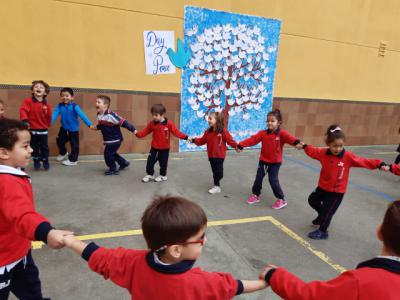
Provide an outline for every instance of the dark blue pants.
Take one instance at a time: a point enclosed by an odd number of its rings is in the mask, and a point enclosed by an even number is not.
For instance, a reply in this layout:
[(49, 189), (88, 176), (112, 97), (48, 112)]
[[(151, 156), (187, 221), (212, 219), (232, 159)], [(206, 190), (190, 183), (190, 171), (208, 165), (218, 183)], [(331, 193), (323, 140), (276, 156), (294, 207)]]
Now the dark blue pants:
[(68, 157), (68, 158), (71, 162), (75, 162), (78, 160), (79, 150), (79, 131), (75, 132), (72, 132), (68, 131), (61, 127), (59, 131), (58, 135), (56, 139), (57, 145), (59, 149), (59, 153), (60, 155), (64, 155), (68, 152), (65, 146), (67, 142), (70, 142), (71, 148), (71, 152)]
[(268, 177), (270, 185), (274, 194), (277, 199), (284, 199), (284, 195), (280, 185), (278, 176), (281, 163), (267, 163), (260, 161), (258, 166), (257, 173), (252, 189), (253, 194), (258, 196), (261, 194), (263, 179), (268, 172)]
[(211, 167), (213, 175), (214, 185), (216, 186), (220, 186), (220, 181), (223, 177), (223, 167), (224, 159), (222, 158), (209, 158), (209, 160)]
[(116, 161), (120, 166), (124, 166), (129, 163), (121, 156), (117, 153), (117, 152), (120, 147), (121, 143), (115, 143), (111, 144), (106, 144), (105, 146), (104, 153), (104, 157), (106, 165), (109, 167), (110, 171), (116, 171)]
[(149, 175), (153, 176), (154, 174), (154, 166), (158, 160), (159, 163), (160, 169), (160, 175), (162, 176), (166, 176), (169, 156), (169, 149), (159, 149), (151, 148), (147, 161), (146, 168), (146, 173)]
[(49, 153), (48, 138), (48, 134), (33, 134), (31, 131), (31, 140), (30, 145), (33, 150), (32, 154), (32, 158), (35, 160), (48, 161)]
[(320, 230), (326, 232), (330, 224), (333, 217), (340, 205), (343, 199), (344, 194), (340, 193), (328, 192), (318, 187), (315, 191), (310, 194), (308, 201), (311, 207), (317, 211), (318, 215), (317, 219), (320, 226)]
[(26, 265), (23, 260), (17, 264), (10, 272), (5, 271), (4, 275), (0, 275), (0, 300), (7, 300), (11, 291), (18, 299), (25, 300), (42, 300), (41, 283), (39, 277), (39, 271), (33, 260), (30, 250), (26, 257)]

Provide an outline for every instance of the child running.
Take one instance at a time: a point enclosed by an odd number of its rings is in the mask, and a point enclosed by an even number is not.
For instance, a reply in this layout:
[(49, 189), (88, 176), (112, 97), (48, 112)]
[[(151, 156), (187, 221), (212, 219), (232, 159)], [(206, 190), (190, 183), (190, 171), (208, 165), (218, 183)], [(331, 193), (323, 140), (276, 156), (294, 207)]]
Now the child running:
[(33, 151), (32, 155), (34, 164), (34, 169), (39, 171), (42, 162), (44, 170), (48, 170), (50, 166), (48, 158), (49, 157), (48, 134), (48, 129), (50, 125), (51, 117), (51, 108), (46, 98), (50, 91), (50, 88), (48, 84), (42, 80), (32, 81), (31, 89), (32, 93), (32, 97), (25, 99), (20, 108), (20, 119), (28, 125), (32, 137), (31, 140), (31, 147)]
[[(126, 120), (114, 112), (110, 110), (111, 99), (105, 95), (98, 95), (96, 101), (97, 116), (98, 124), (89, 127), (94, 130), (101, 130), (105, 147), (104, 150), (104, 156), (105, 162), (109, 169), (103, 173), (107, 176), (112, 175), (117, 175), (119, 170), (120, 171), (125, 169), (131, 164), (117, 153), (117, 152), (121, 145), (123, 138), (120, 128), (121, 126), (127, 129), (133, 133), (137, 133), (135, 127)], [(116, 162), (120, 165), (117, 171)]]
[[(91, 122), (80, 108), (79, 105), (74, 102), (74, 91), (70, 88), (64, 88), (60, 90), (61, 101), (54, 110), (51, 121), (52, 126), (60, 114), (61, 116), (61, 126), (56, 140), (59, 150), (59, 154), (57, 157), (57, 161), (62, 161), (62, 164), (66, 166), (74, 166), (78, 164), (79, 146), (79, 121), (78, 117), (80, 117), (89, 128), (92, 124)], [(69, 155), (65, 146), (65, 144), (69, 141), (71, 145), (71, 152)]]
[[(151, 107), (151, 112), (153, 119), (152, 121), (148, 123), (147, 127), (142, 130), (137, 132), (136, 135), (139, 138), (143, 138), (152, 132), (152, 138), (151, 147), (147, 161), (146, 168), (146, 175), (142, 178), (142, 182), (146, 183), (150, 181), (162, 182), (167, 180), (167, 170), (170, 147), (170, 139), (171, 133), (181, 139), (187, 140), (189, 136), (179, 131), (173, 122), (165, 117), (166, 109), (164, 105), (160, 104), (156, 104)], [(154, 165), (158, 160), (160, 168), (160, 173), (158, 177), (154, 177)]]
[(224, 120), (223, 113), (219, 112), (213, 112), (209, 114), (208, 119), (209, 128), (205, 132), (201, 138), (194, 138), (190, 141), (199, 146), (207, 144), (207, 152), (213, 175), (214, 182), (214, 186), (208, 191), (210, 194), (221, 193), (220, 181), (223, 177), (223, 166), (224, 160), (226, 156), (227, 144), (235, 149), (237, 146), (237, 142), (233, 140), (232, 136), (226, 128)]
[(377, 236), (379, 240), (383, 243), (380, 255), (374, 258), (359, 264), (356, 269), (345, 272), (336, 278), (329, 281), (314, 281), (307, 283), (283, 268), (270, 265), (263, 270), (260, 275), (260, 279), (264, 278), (271, 287), (274, 292), (282, 298), (288, 300), (335, 300), (339, 299), (354, 300), (370, 300), (374, 299), (395, 300), (399, 300), (400, 274), (400, 241), (399, 237), (400, 227), (400, 199), (390, 204), (385, 214), (382, 224), (378, 227)]
[(320, 227), (318, 229), (307, 234), (312, 239), (328, 239), (328, 228), (333, 216), (342, 202), (348, 183), (350, 168), (355, 167), (371, 169), (384, 168), (385, 164), (382, 160), (376, 159), (368, 159), (360, 157), (347, 150), (344, 149), (345, 137), (344, 133), (338, 124), (333, 124), (327, 129), (325, 142), (328, 148), (315, 148), (309, 145), (304, 145), (304, 150), (307, 155), (321, 162), (321, 169), (318, 186), (311, 194), (308, 199), (310, 205), (319, 214), (311, 223)]
[(43, 300), (39, 272), (31, 253), (31, 241), (35, 240), (42, 241), (52, 248), (57, 249), (64, 247), (63, 236), (72, 232), (54, 229), (48, 220), (36, 211), (34, 205), (34, 199), (30, 177), (19, 168), (26, 167), (29, 163), (32, 151), (30, 144), (31, 135), (26, 124), (21, 121), (1, 118), (0, 123), (0, 299), (7, 300), (11, 291), (19, 299), (34, 299)]
[(150, 250), (140, 250), (121, 248), (111, 249), (100, 247), (93, 243), (88, 245), (72, 236), (64, 237), (65, 244), (88, 261), (90, 269), (128, 290), (131, 295), (131, 299), (140, 300), (162, 300), (166, 299), (183, 300), (205, 300), (231, 299), (236, 295), (253, 292), (265, 288), (266, 284), (265, 280), (235, 280), (230, 273), (207, 272), (193, 266), (202, 253), (203, 247), (207, 241), (206, 234), (207, 218), (202, 208), (193, 202), (180, 197), (164, 196), (155, 199), (146, 209), (142, 217), (142, 229), (144, 237)]
[(262, 188), (263, 179), (268, 172), (269, 182), (274, 194), (277, 199), (272, 206), (273, 209), (280, 209), (284, 207), (288, 204), (284, 197), (284, 194), (280, 185), (278, 176), (283, 157), (283, 150), (284, 144), (288, 144), (294, 146), (298, 149), (302, 148), (300, 140), (294, 137), (280, 127), (282, 123), (282, 116), (279, 109), (275, 109), (267, 114), (267, 129), (259, 131), (258, 133), (242, 141), (238, 144), (238, 148), (242, 151), (243, 147), (248, 147), (256, 145), (261, 142), (262, 144), (258, 168), (255, 180), (252, 189), (252, 195), (247, 200), (248, 205), (260, 202), (260, 196)]

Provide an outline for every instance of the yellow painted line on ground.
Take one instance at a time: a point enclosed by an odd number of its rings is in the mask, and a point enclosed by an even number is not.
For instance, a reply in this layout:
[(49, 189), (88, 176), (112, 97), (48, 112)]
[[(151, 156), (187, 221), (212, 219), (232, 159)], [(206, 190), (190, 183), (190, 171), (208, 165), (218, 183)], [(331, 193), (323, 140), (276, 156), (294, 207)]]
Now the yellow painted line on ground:
[[(346, 269), (340, 265), (333, 262), (327, 255), (322, 252), (315, 249), (312, 245), (290, 229), (277, 220), (271, 216), (262, 216), (258, 217), (254, 217), (237, 219), (220, 220), (214, 221), (209, 221), (207, 225), (209, 227), (221, 226), (252, 223), (259, 222), (264, 222), (268, 221), (309, 251), (331, 267), (335, 270), (341, 273), (346, 271)], [(119, 231), (113, 232), (93, 234), (78, 236), (76, 237), (80, 240), (92, 240), (110, 238), (132, 236), (141, 235), (143, 230), (137, 229), (135, 230)], [(40, 249), (43, 247), (44, 243), (36, 241), (32, 243), (32, 249)]]

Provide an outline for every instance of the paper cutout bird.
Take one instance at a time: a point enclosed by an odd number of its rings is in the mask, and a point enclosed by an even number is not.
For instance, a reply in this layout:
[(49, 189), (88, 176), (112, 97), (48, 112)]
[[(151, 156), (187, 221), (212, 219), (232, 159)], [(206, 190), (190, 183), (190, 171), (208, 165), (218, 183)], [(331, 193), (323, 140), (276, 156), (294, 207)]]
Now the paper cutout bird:
[(177, 50), (176, 52), (171, 48), (168, 49), (167, 52), (168, 55), (170, 60), (175, 66), (179, 68), (183, 68), (189, 61), (192, 53), (190, 49), (185, 49), (185, 47), (182, 41), (178, 37), (177, 44)]

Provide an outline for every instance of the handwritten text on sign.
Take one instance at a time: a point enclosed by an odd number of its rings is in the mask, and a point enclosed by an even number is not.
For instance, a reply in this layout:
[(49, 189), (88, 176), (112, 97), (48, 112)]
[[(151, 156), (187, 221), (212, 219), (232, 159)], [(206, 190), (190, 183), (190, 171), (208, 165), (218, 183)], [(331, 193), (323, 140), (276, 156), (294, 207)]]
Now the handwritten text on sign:
[(174, 31), (144, 31), (144, 42), (145, 54), (146, 70), (146, 74), (158, 75), (159, 74), (167, 74), (176, 73), (175, 66), (171, 62), (167, 54), (168, 47), (169, 48), (175, 49), (174, 42)]

